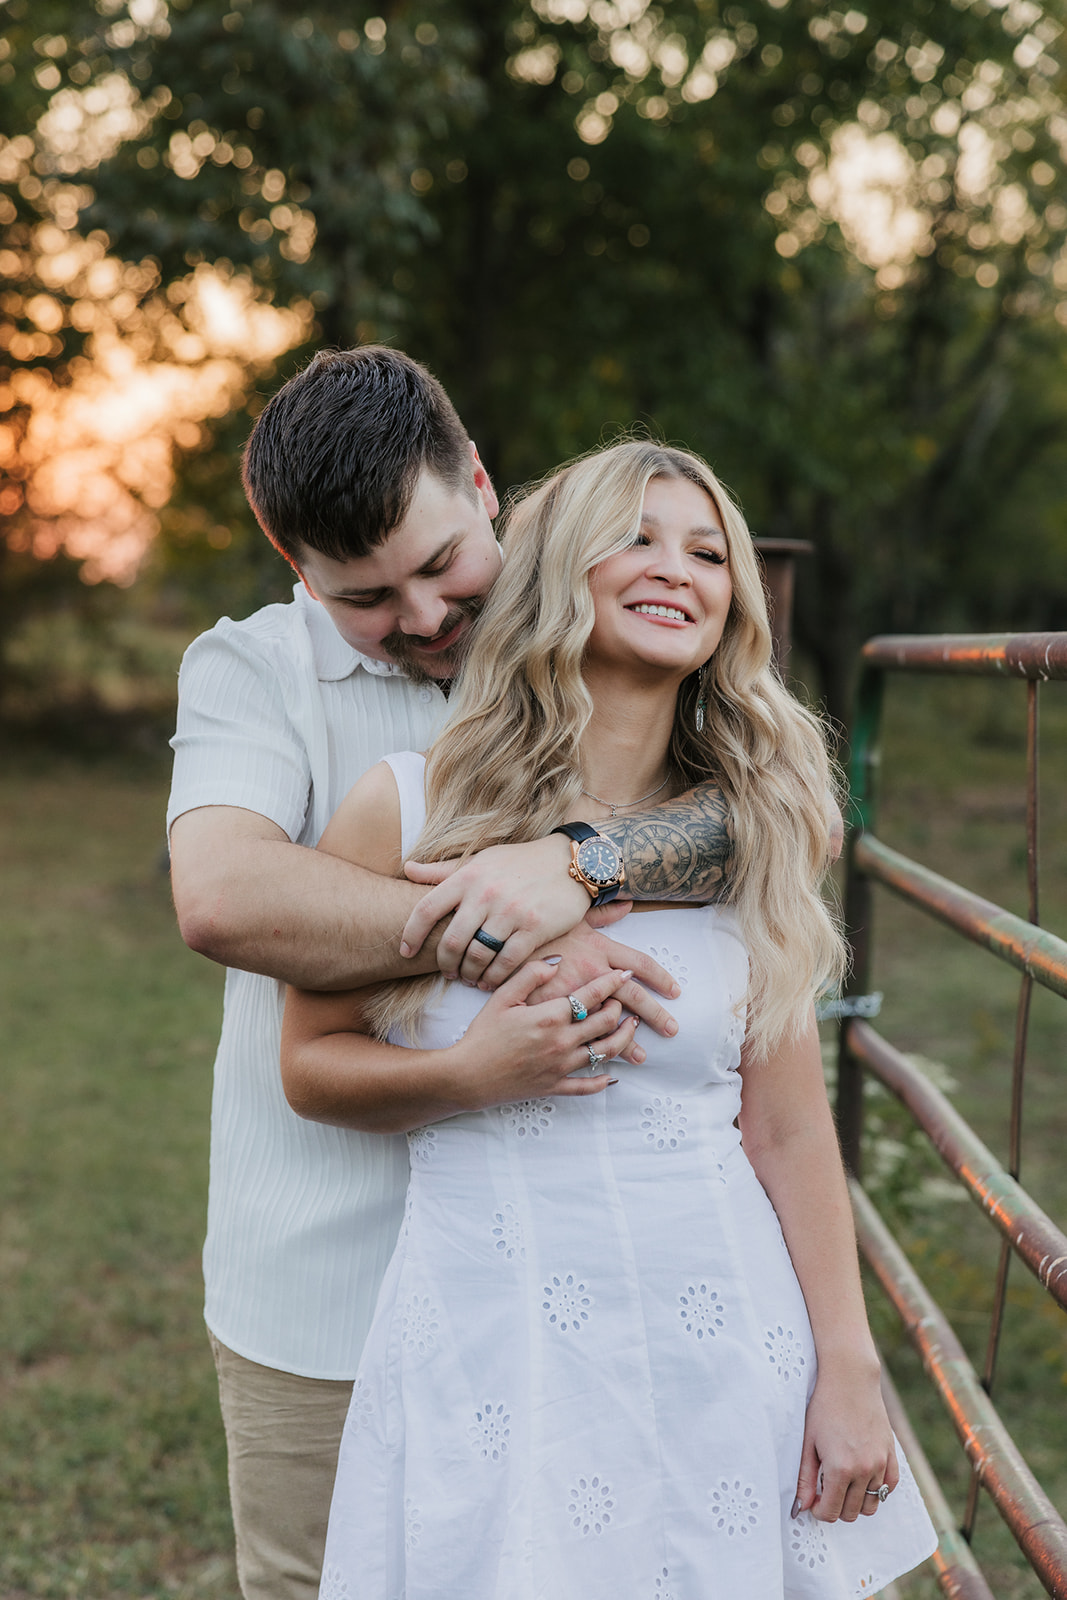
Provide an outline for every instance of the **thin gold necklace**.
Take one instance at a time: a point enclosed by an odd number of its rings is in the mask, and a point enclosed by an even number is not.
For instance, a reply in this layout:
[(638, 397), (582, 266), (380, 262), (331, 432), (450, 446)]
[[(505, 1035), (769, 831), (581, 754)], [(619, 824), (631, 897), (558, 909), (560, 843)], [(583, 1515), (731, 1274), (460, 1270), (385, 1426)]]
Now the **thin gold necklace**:
[(658, 787), (649, 793), (630, 802), (623, 802), (613, 803), (596, 796), (583, 788), (581, 792), (583, 796), (594, 800), (598, 804), (609, 807), (610, 811), (610, 816), (609, 820), (614, 818), (620, 809), (630, 809), (652, 798), (663, 790), (670, 780), (668, 776)]

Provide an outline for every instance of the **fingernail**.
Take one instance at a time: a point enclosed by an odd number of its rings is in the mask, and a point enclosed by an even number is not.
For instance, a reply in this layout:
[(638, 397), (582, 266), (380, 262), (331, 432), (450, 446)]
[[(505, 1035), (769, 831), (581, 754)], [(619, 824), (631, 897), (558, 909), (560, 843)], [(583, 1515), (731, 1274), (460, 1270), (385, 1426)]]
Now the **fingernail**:
[(678, 1030), (678, 1023), (672, 1018), (667, 1024), (666, 1031), (668, 1036), (673, 1036), (677, 1034)]
[(607, 1086), (612, 1086), (618, 1084), (619, 1080), (614, 1078), (610, 1079)]
[(543, 958), (547, 964), (555, 965), (560, 963), (562, 957), (559, 955), (551, 955)]
[(399, 952), (403, 958), (411, 955), (411, 949), (406, 941), (401, 941), (399, 948)]
[(630, 979), (633, 975), (632, 969), (621, 972), (620, 981), (624, 981)]
[(681, 987), (679, 983), (675, 982), (672, 987), (671, 992), (671, 998), (678, 998), (681, 994)]
[(801, 1502), (799, 1496), (794, 1501), (790, 1514), (791, 1518), (795, 1519), (799, 1513)]
[(646, 1058), (646, 1054), (644, 1050), (639, 1047), (634, 1049), (631, 1057), (633, 1064), (642, 1064)]

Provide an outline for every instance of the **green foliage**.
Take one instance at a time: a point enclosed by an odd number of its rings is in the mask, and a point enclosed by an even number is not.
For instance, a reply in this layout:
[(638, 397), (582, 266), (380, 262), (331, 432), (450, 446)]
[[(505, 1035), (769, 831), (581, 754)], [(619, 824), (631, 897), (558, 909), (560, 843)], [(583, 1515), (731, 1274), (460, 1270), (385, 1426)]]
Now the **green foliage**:
[[(1044, 5), (881, 0), (863, 10), (829, 10), (821, 0), (676, 0), (669, 6), (540, 0), (441, 0), (433, 6), (232, 0), (66, 7), (54, 42), (28, 23), (28, 0), (8, 0), (21, 76), (44, 59), (68, 87), (122, 74), (136, 87), (143, 123), (105, 161), (63, 179), (87, 199), (80, 221), (143, 273), (132, 289), (148, 319), (180, 314), (192, 272), (205, 261), (247, 276), (257, 294), (314, 316), (308, 342), (396, 341), (441, 375), (502, 487), (514, 486), (635, 421), (705, 452), (738, 492), (758, 532), (814, 540), (818, 555), (800, 594), (799, 632), (836, 715), (843, 716), (856, 642), (878, 628), (1056, 625), (1064, 619), (1064, 327), (1055, 317), (1067, 212), (1056, 186), (1067, 125), (1059, 92), (1062, 0)], [(834, 186), (849, 133), (891, 143), (906, 171), (914, 250), (871, 241)], [(225, 587), (255, 596), (262, 575), (238, 582), (235, 568), (256, 541), (215, 471), (191, 470), (166, 544), (190, 584), (206, 575), (211, 529), (238, 521)], [(47, 190), (54, 158), (42, 144), (34, 158)], [(28, 127), (42, 104), (39, 92), (19, 112)], [(306, 346), (281, 362), (281, 377), (306, 356)], [(222, 447), (209, 429), (198, 450)]]

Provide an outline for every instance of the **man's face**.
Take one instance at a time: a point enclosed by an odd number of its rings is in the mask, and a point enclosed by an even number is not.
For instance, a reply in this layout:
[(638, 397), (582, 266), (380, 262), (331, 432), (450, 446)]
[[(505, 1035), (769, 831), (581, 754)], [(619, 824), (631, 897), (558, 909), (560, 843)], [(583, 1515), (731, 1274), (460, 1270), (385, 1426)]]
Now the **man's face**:
[(432, 471), (422, 471), (406, 516), (382, 544), (363, 557), (339, 561), (305, 548), (298, 567), (306, 587), (326, 609), (338, 631), (351, 646), (372, 659), (400, 663), (415, 680), (453, 678), (475, 617), (501, 566), (491, 520), (499, 507), (491, 483), (475, 454), (474, 469), (475, 498), (448, 487)]

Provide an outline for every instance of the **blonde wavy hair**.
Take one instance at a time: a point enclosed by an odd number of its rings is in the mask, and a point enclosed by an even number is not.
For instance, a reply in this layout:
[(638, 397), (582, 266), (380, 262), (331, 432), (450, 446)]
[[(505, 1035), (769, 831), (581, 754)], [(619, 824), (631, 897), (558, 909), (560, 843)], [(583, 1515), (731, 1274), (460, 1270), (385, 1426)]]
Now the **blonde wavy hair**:
[[(733, 595), (723, 635), (713, 655), (679, 689), (669, 752), (675, 794), (709, 779), (720, 786), (732, 812), (733, 852), (723, 900), (735, 909), (750, 955), (749, 1040), (757, 1055), (765, 1055), (800, 1027), (814, 992), (839, 980), (844, 964), (843, 943), (819, 891), (830, 861), (829, 822), (834, 785), (822, 724), (783, 687), (771, 663), (771, 640), (764, 590), (750, 536), (741, 511), (707, 465), (695, 455), (650, 441), (628, 440), (575, 460), (511, 504), (503, 537), (506, 559), (478, 624), (443, 730), (429, 751), (426, 770), (427, 820), (413, 855), (424, 862), (467, 857), (492, 843), (538, 840), (560, 823), (582, 815), (581, 740), (595, 709), (581, 670), (594, 619), (590, 574), (604, 559), (630, 546), (638, 533), (646, 485), (654, 478), (687, 479), (709, 494), (725, 528)], [(368, 1008), (371, 1025), (380, 1038), (394, 1028), (417, 1040), (420, 1017), (442, 980), (429, 978), (383, 984)]]

